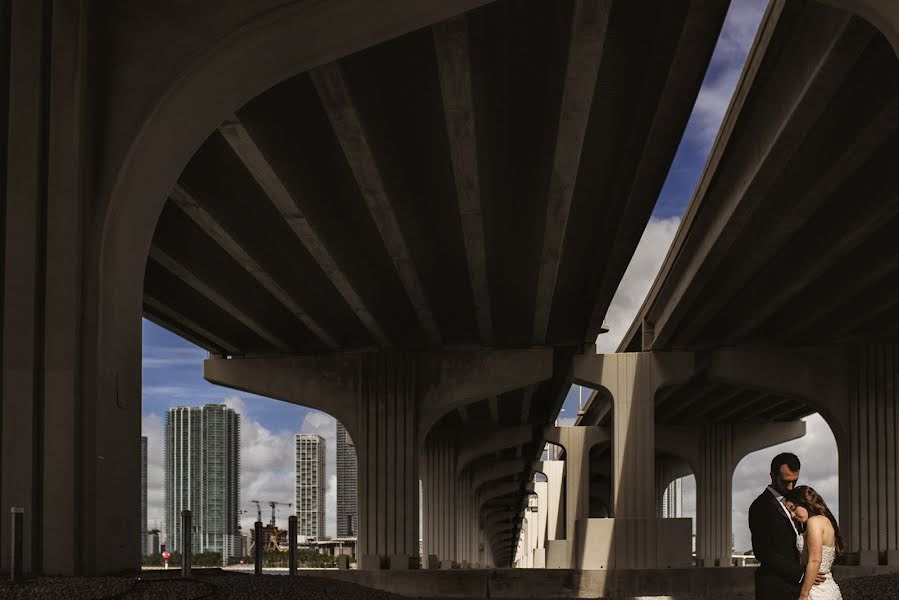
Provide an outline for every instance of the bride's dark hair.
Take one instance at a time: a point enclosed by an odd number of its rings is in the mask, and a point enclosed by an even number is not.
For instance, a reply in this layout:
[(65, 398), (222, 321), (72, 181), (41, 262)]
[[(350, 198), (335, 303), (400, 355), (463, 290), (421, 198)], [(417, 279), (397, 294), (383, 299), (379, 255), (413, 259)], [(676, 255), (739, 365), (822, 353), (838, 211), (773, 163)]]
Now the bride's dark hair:
[(836, 519), (821, 496), (812, 487), (802, 485), (796, 487), (785, 495), (785, 500), (793, 503), (794, 505), (803, 507), (807, 510), (810, 516), (822, 515), (827, 517), (834, 529), (836, 550), (838, 555), (843, 554), (845, 550), (845, 546)]

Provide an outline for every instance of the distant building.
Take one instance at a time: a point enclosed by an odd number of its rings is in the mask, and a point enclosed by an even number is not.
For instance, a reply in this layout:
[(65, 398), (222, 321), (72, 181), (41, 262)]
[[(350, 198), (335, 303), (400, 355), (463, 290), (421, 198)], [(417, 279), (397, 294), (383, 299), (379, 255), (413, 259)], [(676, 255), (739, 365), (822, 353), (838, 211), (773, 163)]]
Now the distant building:
[(325, 459), (326, 447), (324, 439), (319, 435), (301, 434), (296, 436), (296, 514), (298, 518), (298, 534), (312, 538), (321, 539), (325, 537)]
[(224, 565), (228, 558), (240, 554), (240, 533), (238, 525), (239, 501), (239, 446), (240, 434), (239, 415), (224, 405), (208, 404), (200, 408), (178, 407), (170, 409), (166, 416), (165, 483), (165, 523), (167, 548), (172, 551), (182, 551), (181, 510), (191, 509), (194, 529), (192, 548), (193, 553), (208, 551), (221, 553)]
[(338, 421), (336, 428), (336, 536), (343, 538), (357, 536), (357, 456), (355, 446), (353, 442), (342, 423)]
[(141, 500), (140, 511), (140, 532), (139, 537), (141, 547), (145, 546), (147, 537), (147, 485), (148, 439), (145, 435), (140, 438), (141, 465), (140, 480), (140, 496)]
[(683, 516), (683, 479), (679, 478), (670, 483), (663, 494), (662, 505), (662, 518), (679, 518)]
[(160, 554), (160, 533), (158, 529), (154, 529), (147, 532), (145, 540), (144, 553), (148, 555)]

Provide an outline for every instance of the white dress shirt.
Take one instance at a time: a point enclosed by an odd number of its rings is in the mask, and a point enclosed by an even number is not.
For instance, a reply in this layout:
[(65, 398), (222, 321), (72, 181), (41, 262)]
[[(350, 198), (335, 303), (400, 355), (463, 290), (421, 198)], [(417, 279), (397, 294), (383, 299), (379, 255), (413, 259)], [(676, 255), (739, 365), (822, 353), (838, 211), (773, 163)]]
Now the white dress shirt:
[(783, 495), (769, 485), (767, 489), (777, 500), (781, 506), (795, 532), (798, 538), (799, 533), (795, 523), (790, 512), (785, 505), (785, 500)]

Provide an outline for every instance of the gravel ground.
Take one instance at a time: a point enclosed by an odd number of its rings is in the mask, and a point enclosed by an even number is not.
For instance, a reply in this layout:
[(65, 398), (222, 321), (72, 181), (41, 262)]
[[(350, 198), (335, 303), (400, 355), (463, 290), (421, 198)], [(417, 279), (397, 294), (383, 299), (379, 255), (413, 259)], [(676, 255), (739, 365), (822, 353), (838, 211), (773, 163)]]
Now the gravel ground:
[(844, 600), (894, 600), (899, 599), (899, 574), (883, 575), (853, 578), (840, 583), (841, 592)]
[(235, 599), (251, 598), (261, 600), (288, 598), (303, 600), (334, 599), (359, 600), (396, 600), (404, 597), (333, 580), (304, 577), (269, 576), (257, 577), (214, 570), (196, 570), (192, 578), (183, 580), (176, 574), (156, 572), (143, 573), (140, 579), (121, 577), (89, 578), (67, 577), (45, 577), (15, 585), (6, 582), (0, 583), (0, 598), (12, 600), (166, 600)]
[[(351, 583), (309, 577), (291, 578), (284, 576), (265, 576), (257, 578), (251, 575), (224, 572), (219, 570), (196, 570), (194, 578), (183, 580), (176, 573), (164, 572), (144, 572), (139, 580), (125, 577), (88, 578), (66, 577), (44, 577), (14, 585), (4, 581), (0, 583), (0, 597), (4, 600), (166, 600), (235, 599), (272, 600), (284, 598), (303, 600), (331, 599), (350, 600), (399, 600), (406, 597), (361, 587)], [(899, 574), (846, 579), (841, 585), (844, 600), (899, 600)]]

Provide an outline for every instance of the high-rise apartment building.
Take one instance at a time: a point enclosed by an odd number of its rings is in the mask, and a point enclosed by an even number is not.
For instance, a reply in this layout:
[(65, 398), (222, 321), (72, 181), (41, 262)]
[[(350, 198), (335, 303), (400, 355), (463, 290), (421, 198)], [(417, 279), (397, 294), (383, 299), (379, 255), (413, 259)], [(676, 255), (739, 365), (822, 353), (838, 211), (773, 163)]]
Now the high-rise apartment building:
[(319, 539), (325, 538), (325, 485), (326, 481), (325, 460), (326, 446), (325, 441), (321, 436), (308, 434), (298, 434), (296, 438), (296, 514), (298, 518), (298, 534)]
[(140, 511), (140, 532), (139, 536), (140, 544), (143, 549), (146, 545), (147, 533), (147, 464), (148, 458), (147, 454), (148, 450), (148, 439), (145, 435), (140, 438), (141, 465), (140, 486), (140, 496), (141, 500)]
[(662, 505), (662, 518), (678, 518), (682, 517), (683, 511), (683, 479), (679, 478), (670, 483), (663, 494)]
[(193, 539), (192, 551), (196, 553), (207, 551), (221, 553), (223, 562), (240, 553), (240, 532), (238, 527), (239, 499), (240, 428), (239, 415), (224, 405), (208, 404), (198, 408), (178, 407), (169, 410), (166, 417), (165, 480), (165, 519), (167, 548), (171, 551), (182, 551), (181, 510), (192, 510)]
[(357, 537), (357, 456), (355, 446), (343, 425), (338, 420), (336, 428), (336, 537)]

